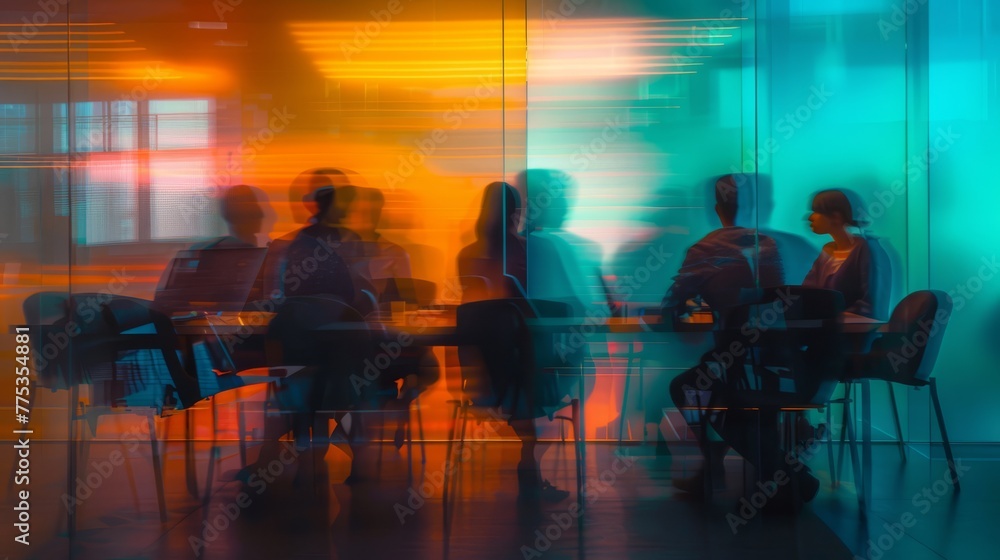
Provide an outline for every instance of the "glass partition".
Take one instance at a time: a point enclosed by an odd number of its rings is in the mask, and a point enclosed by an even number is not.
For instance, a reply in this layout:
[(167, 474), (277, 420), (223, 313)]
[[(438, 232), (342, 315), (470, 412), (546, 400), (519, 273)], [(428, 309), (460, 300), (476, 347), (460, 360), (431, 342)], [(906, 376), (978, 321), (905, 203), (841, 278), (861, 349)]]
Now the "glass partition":
[[(564, 300), (581, 318), (606, 323), (658, 309), (690, 246), (721, 225), (714, 189), (719, 176), (736, 173), (741, 197), (735, 225), (754, 228), (777, 243), (786, 284), (800, 284), (830, 237), (811, 233), (807, 220), (815, 193), (829, 188), (848, 192), (865, 236), (877, 248), (882, 316), (914, 290), (939, 289), (953, 297), (954, 310), (935, 370), (953, 441), (996, 442), (1000, 436), (989, 399), (998, 385), (986, 366), (997, 360), (1000, 296), (995, 283), (997, 229), (990, 212), (999, 200), (988, 163), (996, 152), (1000, 15), (990, 0), (941, 2), (769, 0), (660, 1), (506, 0), (472, 3), (457, 0), (352, 2), (234, 0), (141, 2), (7, 0), (0, 10), (0, 304), (6, 327), (52, 323), (52, 314), (74, 310), (84, 323), (35, 341), (36, 367), (84, 356), (75, 334), (103, 321), (101, 304), (118, 295), (154, 300), (178, 252), (233, 242), (274, 251), (321, 217), (319, 187), (337, 186), (340, 224), (396, 255), (378, 279), (391, 275), (429, 281), (432, 291), (408, 317), (409, 328), (464, 301), (457, 255), (477, 240), (486, 185), (508, 181), (523, 202), (504, 239), (527, 238), (524, 290), (530, 297)], [(85, 380), (66, 372), (36, 376), (31, 424), (50, 464), (69, 464), (77, 441), (158, 436), (166, 456), (193, 447), (205, 455), (212, 441), (262, 440), (263, 414), (241, 423), (236, 402), (263, 403), (263, 388), (241, 389), (178, 412), (179, 390), (165, 382), (164, 359), (139, 353), (120, 365), (89, 371)], [(713, 346), (708, 330), (654, 343), (587, 335), (586, 439), (639, 439), (684, 422), (669, 410), (668, 383)], [(432, 349), (436, 380), (419, 399), (425, 440), (449, 438), (451, 404), (464, 383), (454, 349)], [(906, 441), (921, 444), (940, 438), (927, 390), (896, 391)], [(887, 387), (878, 382), (872, 396), (875, 438), (897, 438)], [(201, 383), (217, 383), (217, 357), (206, 343), (185, 363)], [(261, 366), (262, 345), (240, 334), (221, 341), (227, 352)], [(626, 375), (639, 351), (646, 376), (622, 409)], [(58, 535), (69, 506), (52, 502), (41, 535)], [(232, 208), (235, 185), (248, 185), (248, 207)], [(258, 311), (279, 304), (265, 278)], [(152, 484), (138, 492), (144, 502), (154, 500)], [(8, 414), (0, 427), (18, 428)]]

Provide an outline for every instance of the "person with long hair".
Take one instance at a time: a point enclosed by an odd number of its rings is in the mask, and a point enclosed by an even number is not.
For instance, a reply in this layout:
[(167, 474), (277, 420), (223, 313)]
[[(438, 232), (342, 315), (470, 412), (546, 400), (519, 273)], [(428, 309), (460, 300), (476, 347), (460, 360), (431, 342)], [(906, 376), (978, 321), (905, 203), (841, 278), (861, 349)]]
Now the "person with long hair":
[(476, 241), (461, 250), (457, 260), (459, 275), (463, 277), (480, 277), (486, 279), (485, 293), (475, 293), (471, 290), (463, 295), (463, 301), (521, 296), (509, 280), (514, 279), (523, 287), (527, 282), (527, 258), (524, 238), (517, 233), (521, 207), (520, 194), (506, 182), (493, 182), (484, 189), (481, 210), (475, 228)]

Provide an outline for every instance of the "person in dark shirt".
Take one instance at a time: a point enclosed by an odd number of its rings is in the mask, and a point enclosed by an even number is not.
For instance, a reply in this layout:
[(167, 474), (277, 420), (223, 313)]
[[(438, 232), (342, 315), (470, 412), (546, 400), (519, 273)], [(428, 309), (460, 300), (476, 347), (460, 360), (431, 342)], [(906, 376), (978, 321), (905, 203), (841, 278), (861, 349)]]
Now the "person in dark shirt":
[(887, 266), (881, 266), (887, 260), (876, 241), (850, 232), (847, 227), (861, 227), (860, 223), (854, 218), (850, 200), (844, 192), (837, 190), (825, 190), (815, 195), (809, 220), (812, 232), (822, 235), (830, 235), (833, 241), (825, 245), (802, 283), (803, 286), (834, 290), (843, 293), (847, 312), (878, 319), (886, 319), (888, 311), (887, 285), (890, 272)]
[(774, 242), (770, 237), (759, 234), (756, 230), (737, 226), (735, 222), (738, 209), (737, 200), (737, 184), (731, 175), (725, 175), (716, 182), (716, 202), (715, 209), (723, 228), (712, 231), (689, 249), (679, 271), (664, 298), (661, 306), (665, 318), (684, 313), (687, 299), (699, 297), (709, 306), (717, 320), (725, 309), (741, 302), (743, 297), (759, 287), (779, 286), (783, 284), (782, 262)]
[[(735, 226), (738, 207), (738, 184), (730, 174), (719, 179), (716, 184), (716, 212), (724, 228), (712, 232), (690, 249), (678, 275), (663, 301), (664, 316), (672, 315), (683, 309), (687, 298), (699, 296), (711, 307), (717, 325), (727, 307), (752, 300), (757, 288), (780, 286), (783, 282), (782, 264), (775, 243), (754, 230)], [(703, 491), (705, 476), (712, 476), (717, 486), (724, 485), (724, 460), (731, 442), (760, 441), (759, 456), (765, 460), (781, 455), (776, 438), (768, 431), (758, 437), (755, 417), (743, 411), (731, 409), (716, 416), (712, 425), (725, 441), (710, 441), (708, 433), (699, 438), (704, 456), (711, 458), (694, 477), (672, 480), (675, 487), (690, 494)], [(700, 377), (708, 370), (715, 371), (709, 364), (711, 352), (703, 357), (700, 364), (677, 376), (670, 384), (670, 396), (679, 409), (705, 404), (710, 393), (713, 405), (725, 406), (727, 388), (720, 379), (715, 378), (707, 391), (695, 391)], [(787, 488), (799, 488), (803, 500), (810, 500), (818, 489), (818, 481), (805, 469), (797, 469), (792, 476), (798, 477), (800, 483)], [(772, 506), (796, 498), (789, 494), (790, 490), (783, 488), (780, 498), (772, 499)], [(698, 431), (701, 427), (691, 424), (692, 430)]]
[(348, 265), (339, 253), (344, 243), (355, 241), (354, 234), (337, 226), (338, 219), (333, 186), (319, 190), (315, 195), (318, 208), (316, 223), (301, 229), (285, 250), (285, 257), (279, 272), (284, 296), (331, 295), (351, 304), (355, 298), (355, 288)]

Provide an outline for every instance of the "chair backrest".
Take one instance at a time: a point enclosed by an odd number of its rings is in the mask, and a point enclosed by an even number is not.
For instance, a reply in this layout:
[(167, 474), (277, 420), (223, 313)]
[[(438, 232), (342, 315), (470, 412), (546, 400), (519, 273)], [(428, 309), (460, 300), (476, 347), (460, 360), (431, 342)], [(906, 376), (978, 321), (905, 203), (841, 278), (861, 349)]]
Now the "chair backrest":
[(728, 373), (730, 383), (746, 389), (777, 393), (804, 404), (827, 403), (843, 374), (846, 347), (841, 327), (841, 315), (844, 310), (844, 298), (839, 292), (794, 286), (761, 289), (759, 301), (734, 306), (729, 310), (717, 335), (717, 348), (733, 356), (733, 366)]
[(383, 284), (379, 297), (380, 303), (388, 303), (394, 301), (403, 301), (423, 307), (433, 304), (437, 293), (437, 285), (429, 280), (410, 278), (388, 278), (373, 280), (377, 284)]
[(922, 384), (928, 380), (933, 370), (952, 310), (952, 300), (946, 293), (935, 290), (922, 290), (908, 294), (894, 309), (887, 324), (880, 330), (881, 336), (872, 343), (871, 355), (879, 357), (875, 372), (889, 380), (905, 383)]
[(69, 312), (70, 294), (66, 292), (38, 292), (27, 297), (22, 304), (22, 308), (26, 323), (33, 325), (50, 325), (67, 316)]
[(494, 295), (491, 283), (485, 276), (473, 275), (461, 276), (458, 280), (461, 288), (462, 303), (472, 303), (470, 302), (492, 299)]
[(477, 405), (497, 406), (511, 400), (526, 378), (531, 362), (530, 338), (525, 336), (526, 322), (521, 303), (512, 299), (495, 299), (467, 303), (459, 306), (456, 313), (457, 329), (469, 343), (459, 347), (458, 351), (464, 395)]
[[(386, 379), (380, 379), (384, 366), (372, 351), (376, 350), (361, 313), (345, 302), (332, 296), (301, 296), (287, 298), (278, 309), (268, 328), (268, 339), (277, 342), (281, 349), (281, 355), (278, 361), (269, 358), (273, 365), (295, 365), (311, 367), (316, 371), (315, 382), (311, 390), (311, 409), (346, 409), (372, 399)], [(333, 329), (324, 331), (325, 326)]]
[(468, 303), (459, 306), (457, 314), (458, 330), (469, 343), (458, 348), (465, 395), (477, 404), (488, 406), (501, 406), (510, 414), (520, 417), (539, 417), (545, 414), (543, 407), (554, 407), (562, 396), (558, 377), (545, 373), (556, 368), (574, 368), (583, 361), (587, 350), (586, 344), (573, 344), (570, 333), (563, 330), (534, 329), (529, 326), (528, 318), (573, 318), (574, 309), (571, 303), (543, 300), (527, 300), (520, 298), (509, 298)]
[(114, 334), (102, 314), (102, 306), (113, 297), (107, 293), (40, 292), (29, 296), (22, 305), (26, 323), (39, 326), (39, 331), (32, 338), (35, 355), (34, 366), (39, 386), (52, 389), (66, 389), (75, 384), (85, 383), (89, 380), (84, 377), (86, 366), (108, 361), (110, 348), (101, 342)]

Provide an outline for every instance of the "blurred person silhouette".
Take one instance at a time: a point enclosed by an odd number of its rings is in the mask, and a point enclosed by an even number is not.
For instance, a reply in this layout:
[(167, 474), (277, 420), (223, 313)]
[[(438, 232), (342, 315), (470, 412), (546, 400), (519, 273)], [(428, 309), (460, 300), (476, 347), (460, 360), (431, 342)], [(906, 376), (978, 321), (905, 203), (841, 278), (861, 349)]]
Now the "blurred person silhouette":
[[(684, 254), (678, 248), (690, 246), (694, 240), (692, 233), (694, 222), (698, 221), (689, 195), (678, 189), (667, 189), (659, 192), (645, 202), (644, 214), (637, 215), (630, 223), (639, 230), (634, 237), (620, 246), (607, 267), (607, 272), (613, 276), (616, 292), (627, 296), (629, 306), (640, 307), (659, 304), (672, 280), (672, 276), (681, 266)], [(640, 268), (648, 272), (648, 278), (642, 281), (634, 277)]]
[(372, 280), (390, 278), (411, 278), (410, 258), (403, 247), (387, 239), (379, 232), (378, 228), (385, 202), (384, 194), (377, 189), (352, 185), (348, 185), (337, 190), (347, 192), (351, 199), (344, 205), (342, 225), (359, 236), (359, 255), (354, 257), (359, 273)]
[(323, 186), (313, 192), (312, 198), (316, 201), (317, 209), (312, 224), (299, 230), (286, 249), (283, 261), (278, 267), (283, 296), (327, 295), (336, 297), (347, 303), (353, 303), (355, 299), (354, 283), (347, 262), (341, 254), (343, 240), (354, 241), (357, 237), (340, 227), (341, 211), (335, 202), (337, 193), (333, 186)]
[[(888, 314), (891, 271), (887, 265), (888, 257), (878, 241), (865, 235), (860, 221), (855, 218), (850, 197), (844, 191), (831, 189), (818, 192), (813, 198), (808, 220), (812, 231), (819, 235), (830, 235), (832, 241), (824, 245), (802, 283), (803, 286), (834, 290), (843, 293), (847, 312), (885, 321)], [(847, 228), (857, 228), (859, 232), (854, 234)]]
[(772, 228), (770, 223), (774, 208), (775, 199), (773, 193), (773, 184), (769, 175), (756, 173), (752, 174), (737, 173), (731, 175), (733, 182), (738, 185), (739, 206), (735, 223), (737, 225), (755, 229), (773, 240), (780, 255), (785, 279), (792, 283), (804, 277), (808, 270), (815, 253), (815, 246), (802, 236), (797, 234)]
[[(259, 235), (264, 233), (264, 223), (267, 216), (267, 196), (263, 191), (248, 185), (235, 185), (226, 189), (218, 199), (218, 208), (227, 228), (227, 235), (195, 243), (188, 249), (177, 254), (188, 265), (179, 264), (176, 258), (164, 272), (159, 280), (154, 301), (158, 308), (169, 315), (188, 316), (180, 313), (231, 311), (228, 305), (238, 304), (232, 300), (224, 302), (216, 298), (223, 293), (218, 291), (221, 287), (227, 296), (243, 298), (238, 286), (247, 287), (243, 280), (248, 280), (253, 274), (254, 280), (241, 304), (246, 308), (264, 297), (264, 273), (260, 258), (232, 249), (257, 249)], [(204, 338), (196, 346), (196, 368), (198, 372), (212, 370), (223, 373), (258, 365), (263, 358), (263, 347), (254, 341), (227, 347), (217, 338)], [(183, 280), (178, 268), (192, 265), (196, 268), (182, 269), (201, 275), (188, 280)], [(213, 374), (201, 377), (203, 383), (210, 387), (217, 382)], [(200, 348), (208, 353), (209, 366), (197, 367), (204, 364), (199, 356)], [(192, 303), (210, 301), (219, 307), (205, 309)], [(235, 267), (242, 267), (248, 275), (238, 279)]]
[(315, 194), (321, 190), (332, 189), (349, 184), (347, 173), (335, 168), (317, 168), (304, 171), (295, 177), (289, 187), (289, 207), (294, 223), (301, 226), (269, 242), (264, 267), (264, 290), (267, 297), (279, 298), (283, 292), (283, 282), (282, 273), (287, 250), (302, 228), (317, 223), (319, 212)]
[[(460, 251), (457, 260), (459, 275), (464, 278), (477, 277), (485, 279), (487, 285), (479, 287), (471, 286), (463, 287), (463, 302), (488, 299), (524, 297), (517, 286), (527, 286), (527, 256), (525, 239), (517, 233), (521, 211), (521, 196), (512, 186), (504, 182), (492, 182), (485, 188), (482, 200), (481, 211), (475, 226), (475, 241)], [(514, 285), (507, 276), (516, 280), (518, 284)]]
[(264, 231), (265, 209), (267, 202), (267, 195), (259, 189), (248, 185), (236, 185), (226, 189), (219, 201), (219, 208), (221, 216), (226, 223), (228, 234), (208, 241), (197, 243), (191, 246), (192, 250), (230, 247), (243, 248), (258, 247), (258, 235), (268, 233)]
[(611, 296), (605, 288), (601, 269), (602, 253), (600, 245), (563, 229), (569, 212), (569, 201), (575, 194), (576, 185), (569, 175), (561, 171), (545, 169), (529, 169), (517, 174), (517, 189), (526, 194), (528, 203), (525, 224), (528, 268), (527, 293), (531, 298), (566, 302), (572, 305), (576, 316), (599, 320), (611, 316), (616, 310)]
[[(568, 305), (575, 319), (592, 324), (604, 322), (619, 311), (620, 307), (606, 287), (601, 269), (602, 253), (600, 246), (592, 241), (567, 231), (564, 226), (570, 210), (569, 202), (575, 196), (576, 186), (572, 178), (562, 171), (547, 169), (528, 169), (517, 174), (514, 186), (526, 199), (525, 233), (527, 281), (521, 289), (529, 299), (561, 302)], [(607, 345), (606, 339), (600, 335), (588, 336), (582, 346), (569, 343), (568, 335), (559, 335), (554, 339), (537, 339), (536, 350), (543, 361), (546, 351), (558, 354), (564, 366), (583, 365), (584, 386), (581, 395), (578, 381), (568, 376), (558, 376), (553, 387), (545, 390), (549, 393), (583, 401), (594, 391), (597, 381), (590, 349), (592, 345)], [(535, 448), (537, 440), (534, 420), (511, 423), (523, 444), (518, 472), (521, 494), (529, 498), (539, 495), (538, 482), (541, 481), (540, 496), (546, 500), (562, 499), (566, 493), (551, 486), (539, 474)], [(515, 252), (512, 273), (504, 277), (515, 278), (519, 273)], [(504, 216), (505, 220), (514, 220), (514, 216)], [(567, 354), (565, 349), (576, 349)]]
[[(737, 226), (736, 222), (741, 202), (753, 200), (739, 192), (749, 187), (732, 175), (724, 175), (715, 182), (714, 194), (715, 204), (714, 209), (722, 227), (711, 232), (689, 249), (678, 273), (663, 299), (662, 310), (666, 325), (672, 324), (670, 318), (686, 313), (689, 299), (697, 297), (709, 306), (717, 324), (727, 308), (751, 300), (758, 288), (783, 285), (782, 261), (773, 240), (753, 229)], [(704, 476), (712, 476), (718, 487), (724, 483), (724, 457), (730, 446), (724, 441), (714, 441), (707, 435), (699, 438), (703, 456), (712, 458), (712, 464), (704, 464), (695, 476), (684, 479), (673, 479), (674, 486), (685, 492), (698, 493), (704, 489)], [(691, 406), (688, 396), (711, 357), (711, 351), (703, 356), (699, 364), (677, 376), (670, 384), (670, 397), (678, 409)], [(735, 413), (726, 415), (728, 433), (722, 434), (729, 441), (731, 435), (755, 429), (751, 422)], [(725, 387), (716, 379), (710, 391), (724, 393)], [(690, 428), (697, 433), (700, 427), (691, 423)], [(762, 453), (774, 451), (770, 449), (762, 449)], [(724, 398), (714, 401), (724, 404)]]
[(663, 299), (661, 306), (665, 318), (685, 314), (688, 299), (697, 297), (708, 305), (717, 321), (724, 310), (741, 302), (749, 292), (757, 288), (783, 285), (783, 269), (781, 257), (773, 240), (754, 229), (738, 226), (736, 222), (741, 200), (747, 200), (739, 194), (745, 187), (740, 188), (734, 175), (724, 175), (716, 181), (714, 191), (715, 204), (714, 209), (722, 227), (711, 232), (689, 248), (680, 269)]
[[(512, 186), (504, 182), (492, 182), (484, 190), (480, 213), (475, 226), (476, 240), (461, 250), (457, 258), (459, 274), (464, 278), (478, 277), (486, 281), (485, 287), (467, 283), (463, 285), (462, 303), (491, 299), (524, 298), (523, 290), (527, 272), (527, 258), (524, 238), (517, 234), (521, 208), (520, 195)], [(517, 470), (520, 500), (525, 504), (539, 501), (556, 502), (568, 498), (569, 492), (557, 488), (542, 477), (538, 457), (538, 441), (536, 424), (532, 414), (525, 414), (518, 411), (507, 411), (508, 422), (521, 442), (521, 452)], [(512, 363), (505, 367), (485, 367), (480, 369), (492, 375), (503, 375), (504, 379), (490, 379), (488, 385), (495, 390), (489, 395), (506, 393), (506, 389), (514, 385), (519, 372), (516, 364)], [(461, 367), (478, 369), (479, 359), (501, 359), (480, 356), (467, 348), (459, 348)], [(494, 406), (506, 404), (491, 402), (476, 402), (477, 405)]]

